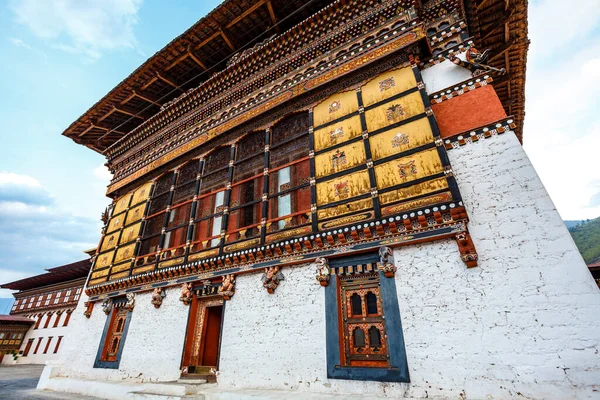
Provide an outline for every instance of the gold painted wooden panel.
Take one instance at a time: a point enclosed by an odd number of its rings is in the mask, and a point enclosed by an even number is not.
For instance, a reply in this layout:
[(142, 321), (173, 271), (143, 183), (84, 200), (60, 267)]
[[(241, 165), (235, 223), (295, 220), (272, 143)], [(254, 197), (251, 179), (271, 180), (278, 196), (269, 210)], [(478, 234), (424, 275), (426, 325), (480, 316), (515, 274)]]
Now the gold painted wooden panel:
[(133, 198), (131, 204), (134, 205), (146, 200), (149, 198), (152, 182), (147, 182), (134, 191), (133, 196)]
[(109, 278), (111, 280), (113, 280), (123, 278), (129, 276), (129, 271), (126, 271), (115, 274), (111, 274)]
[(321, 220), (338, 216), (361, 210), (373, 208), (372, 198), (368, 198), (350, 202), (349, 202), (332, 207), (317, 210), (318, 219)]
[(126, 214), (125, 213), (121, 213), (121, 214), (113, 216), (110, 220), (107, 229), (107, 233), (113, 232), (114, 231), (120, 228), (124, 225), (124, 222)]
[(354, 116), (346, 119), (321, 129), (316, 130), (314, 134), (315, 150), (318, 151), (326, 148), (349, 140), (362, 134), (362, 129), (359, 115)]
[(106, 268), (106, 269), (98, 271), (92, 273), (91, 278), (94, 279), (99, 277), (103, 277), (108, 275), (109, 271), (109, 268)]
[(126, 220), (126, 224), (130, 224), (131, 223), (139, 220), (143, 217), (146, 205), (146, 203), (144, 203), (140, 205), (129, 210), (127, 214)]
[(365, 115), (369, 132), (372, 132), (404, 120), (422, 113), (425, 111), (424, 103), (419, 92), (416, 92), (392, 101), (391, 101), (372, 109), (366, 111)]
[(136, 267), (133, 271), (133, 275), (134, 275), (145, 272), (154, 270), (154, 262), (153, 264), (137, 268)]
[(319, 230), (325, 230), (335, 228), (341, 226), (350, 224), (358, 222), (365, 222), (370, 220), (374, 218), (374, 211), (368, 211), (361, 213), (357, 214), (343, 217), (334, 219), (329, 221), (319, 223), (318, 226)]
[(115, 247), (118, 241), (119, 232), (118, 231), (111, 234), (104, 236), (100, 250), (101, 251), (105, 251), (111, 249)]
[(116, 265), (111, 268), (111, 274), (115, 274), (115, 273), (127, 270), (131, 267), (131, 263), (132, 262), (128, 261), (127, 262)]
[(362, 87), (363, 104), (366, 106), (376, 103), (403, 92), (416, 86), (417, 82), (411, 67), (400, 68), (402, 69), (391, 70), (383, 73), (370, 81)]
[(342, 176), (325, 182), (318, 183), (316, 186), (317, 196), (317, 204), (322, 205), (358, 196), (370, 192), (370, 187), (369, 178), (367, 170), (365, 170)]
[(135, 243), (117, 249), (116, 255), (113, 263), (117, 263), (124, 260), (125, 259), (133, 257), (135, 245)]
[(178, 257), (180, 258), (175, 258), (164, 261), (159, 263), (159, 268), (163, 268), (167, 267), (172, 266), (183, 263), (184, 258), (182, 257)]
[(417, 153), (381, 164), (374, 167), (375, 171), (377, 185), (378, 189), (381, 189), (396, 185), (407, 183), (411, 181), (443, 172), (443, 167), (436, 148), (434, 148)]
[[(448, 188), (448, 184), (446, 178), (437, 178), (432, 180), (420, 183), (415, 185), (381, 194), (378, 196), (382, 205), (391, 203), (402, 200), (411, 198), (436, 191)], [(416, 208), (421, 207), (421, 205), (414, 203), (412, 208)], [(407, 210), (399, 208), (395, 212), (403, 212)]]
[(127, 193), (118, 199), (115, 203), (115, 205), (113, 211), (113, 215), (117, 214), (123, 211), (128, 207), (130, 199), (131, 199), (132, 195), (131, 193)]
[(209, 257), (213, 256), (218, 255), (219, 251), (218, 249), (212, 249), (210, 250), (204, 251), (196, 253), (193, 253), (188, 256), (188, 261), (192, 261), (199, 260)]
[(316, 177), (318, 178), (340, 172), (366, 163), (365, 147), (362, 141), (359, 141), (315, 156)]
[(399, 127), (378, 134), (374, 136), (369, 137), (373, 160), (377, 160), (383, 158), (434, 142), (434, 139), (430, 123), (426, 117), (420, 119)]
[(133, 241), (133, 240), (137, 239), (138, 236), (140, 232), (141, 222), (140, 222), (133, 225), (129, 226), (122, 231), (122, 233), (121, 237), (119, 241), (119, 244), (121, 244)]
[(101, 277), (103, 278), (92, 279), (88, 282), (88, 286), (90, 286), (101, 283), (106, 281), (108, 279), (105, 277)]
[(358, 110), (358, 100), (356, 91), (352, 90), (344, 92), (338, 93), (331, 96), (321, 102), (313, 109), (314, 119), (314, 126), (316, 127), (354, 112)]
[(266, 242), (269, 243), (275, 242), (287, 239), (293, 237), (305, 234), (309, 234), (311, 231), (311, 226), (305, 226), (303, 227), (297, 228), (290, 230), (285, 231), (272, 234), (266, 236)]
[(101, 269), (101, 268), (109, 266), (112, 262), (112, 261), (114, 254), (114, 250), (105, 253), (99, 254), (96, 260), (95, 266), (94, 269)]

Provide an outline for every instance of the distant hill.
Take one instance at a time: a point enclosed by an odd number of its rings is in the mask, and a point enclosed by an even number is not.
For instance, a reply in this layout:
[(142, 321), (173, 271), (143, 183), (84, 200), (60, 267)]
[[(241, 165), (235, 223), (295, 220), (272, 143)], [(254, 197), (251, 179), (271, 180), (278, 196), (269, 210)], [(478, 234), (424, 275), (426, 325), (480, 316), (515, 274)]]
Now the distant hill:
[(584, 220), (565, 220), (564, 222), (568, 229), (572, 228), (582, 223), (587, 222)]
[[(586, 263), (589, 264), (597, 262), (600, 262), (600, 217), (592, 220), (580, 221), (565, 221), (566, 224), (574, 240)], [(580, 222), (569, 227), (569, 222)]]

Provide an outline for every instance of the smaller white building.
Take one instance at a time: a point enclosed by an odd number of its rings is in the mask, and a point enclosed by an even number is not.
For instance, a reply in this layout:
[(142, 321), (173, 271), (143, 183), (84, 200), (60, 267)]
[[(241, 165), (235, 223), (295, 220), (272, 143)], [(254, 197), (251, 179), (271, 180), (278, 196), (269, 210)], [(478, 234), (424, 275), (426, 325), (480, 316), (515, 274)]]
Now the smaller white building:
[(91, 265), (89, 258), (77, 262), (49, 269), (43, 274), (13, 282), (2, 284), (2, 288), (18, 290), (14, 295), (15, 300), (10, 314), (28, 318), (36, 322), (25, 334), (16, 357), (4, 357), (1, 364), (43, 364), (47, 361), (57, 359), (69, 335), (69, 328), (71, 316), (78, 303)]

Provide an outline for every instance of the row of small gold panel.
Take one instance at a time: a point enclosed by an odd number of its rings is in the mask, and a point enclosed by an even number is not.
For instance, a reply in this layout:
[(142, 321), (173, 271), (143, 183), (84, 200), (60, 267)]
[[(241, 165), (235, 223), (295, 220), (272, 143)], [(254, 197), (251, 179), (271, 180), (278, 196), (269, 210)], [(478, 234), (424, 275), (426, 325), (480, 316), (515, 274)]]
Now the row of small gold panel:
[[(364, 107), (380, 103), (377, 107), (367, 109), (364, 114), (367, 129), (370, 134), (368, 139), (373, 162), (435, 142), (432, 127), (425, 114), (425, 107), (411, 67), (384, 72), (361, 87)], [(331, 123), (314, 131), (315, 150), (320, 151), (345, 142), (362, 135), (360, 115), (355, 114), (359, 107), (357, 91), (353, 90), (330, 96), (313, 109), (315, 126)], [(441, 173), (443, 168), (438, 152), (434, 147), (373, 166), (378, 191)], [(317, 183), (317, 205), (321, 206), (369, 193), (371, 189), (367, 168)], [(365, 145), (361, 139), (332, 150), (323, 152), (315, 156), (316, 178), (322, 178), (367, 164)], [(387, 204), (447, 188), (446, 178), (436, 178), (419, 184), (380, 194), (380, 204)], [(317, 211), (319, 219), (334, 217), (372, 207), (371, 199), (353, 201), (339, 206)], [(420, 115), (424, 116), (394, 128), (397, 123)], [(392, 98), (411, 89), (416, 89), (409, 94)]]

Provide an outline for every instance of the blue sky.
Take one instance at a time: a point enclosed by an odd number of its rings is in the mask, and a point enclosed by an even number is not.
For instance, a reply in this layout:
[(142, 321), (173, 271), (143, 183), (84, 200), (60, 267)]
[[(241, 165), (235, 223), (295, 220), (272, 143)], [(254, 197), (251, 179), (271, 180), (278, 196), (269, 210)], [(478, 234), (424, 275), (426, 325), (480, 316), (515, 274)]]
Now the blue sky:
[[(82, 259), (84, 250), (97, 245), (101, 226), (99, 218), (109, 200), (103, 195), (109, 179), (102, 156), (59, 135), (66, 127), (149, 57), (215, 7), (220, 1), (156, 0), (10, 0), (0, 3), (0, 135), (2, 146), (0, 161), (0, 283), (40, 273), (43, 269)], [(525, 148), (564, 219), (582, 219), (600, 216), (600, 171), (597, 154), (600, 147), (600, 119), (598, 93), (600, 88), (600, 3), (596, 0), (581, 0), (566, 12), (563, 0), (531, 0), (529, 14), (531, 43), (527, 73), (527, 104), (524, 136)], [(9, 292), (0, 290), (0, 297), (9, 296)]]

